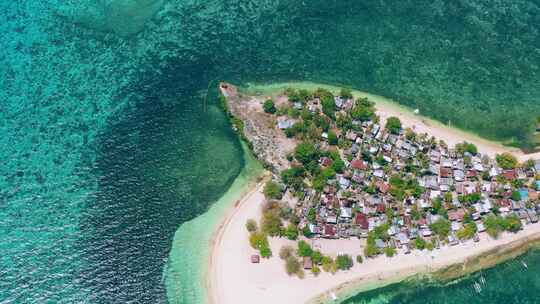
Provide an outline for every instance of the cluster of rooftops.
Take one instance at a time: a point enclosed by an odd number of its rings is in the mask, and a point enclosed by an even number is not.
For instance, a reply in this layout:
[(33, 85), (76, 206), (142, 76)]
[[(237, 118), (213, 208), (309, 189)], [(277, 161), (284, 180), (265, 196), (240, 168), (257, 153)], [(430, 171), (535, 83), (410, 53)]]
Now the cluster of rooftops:
[[(296, 213), (302, 218), (298, 227), (308, 229), (313, 237), (332, 238), (368, 237), (368, 232), (386, 223), (389, 240), (376, 239), (376, 246), (382, 248), (389, 246), (405, 248), (408, 252), (410, 242), (419, 236), (429, 239), (434, 233), (429, 226), (442, 219), (449, 221), (451, 229), (445, 241), (452, 245), (460, 243), (456, 234), (463, 226), (465, 217), (472, 218), (478, 230), (473, 239), (478, 240), (478, 233), (486, 231), (482, 219), (494, 213), (504, 217), (511, 215), (518, 216), (522, 224), (537, 223), (540, 210), (540, 183), (537, 179), (540, 173), (540, 159), (529, 165), (503, 169), (495, 159), (476, 153), (458, 151), (424, 134), (412, 136), (403, 130), (392, 133), (380, 124), (373, 121), (353, 121), (357, 128), (343, 132), (334, 128), (340, 139), (346, 139), (350, 144), (337, 150), (346, 164), (343, 172), (326, 181), (323, 191), (319, 192), (309, 187), (305, 188), (301, 199), (297, 202)], [(410, 181), (421, 191), (405, 191), (396, 196), (392, 176), (397, 176)], [(338, 110), (345, 112), (353, 108), (354, 100), (335, 97), (335, 103)], [(278, 127), (282, 129), (291, 128), (295, 121), (287, 117), (278, 118)], [(304, 106), (313, 113), (320, 109), (320, 102), (315, 98)], [(321, 150), (328, 149), (328, 133), (322, 133), (322, 140), (315, 145)], [(331, 167), (333, 160), (329, 157), (321, 157), (318, 164), (323, 168)], [(294, 108), (301, 109), (304, 105), (295, 102)], [(432, 212), (436, 204), (439, 212)]]

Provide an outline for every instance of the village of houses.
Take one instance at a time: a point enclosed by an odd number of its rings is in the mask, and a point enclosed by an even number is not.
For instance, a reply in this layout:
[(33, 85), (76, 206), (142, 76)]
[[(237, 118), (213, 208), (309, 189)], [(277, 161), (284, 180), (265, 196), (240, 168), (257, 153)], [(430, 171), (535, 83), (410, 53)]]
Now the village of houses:
[[(265, 237), (284, 237), (293, 240), (300, 239), (296, 253), (303, 261), (299, 264), (290, 249), (280, 251), (279, 256), (285, 260), (288, 274), (294, 273), (292, 266), (319, 271), (317, 265), (325, 266), (325, 258), (332, 263), (332, 258), (309, 248), (303, 240), (334, 239), (360, 239), (365, 246), (359, 246), (356, 261), (379, 255), (409, 254), (413, 250), (455, 246), (470, 239), (478, 243), (480, 234), (486, 233), (496, 239), (504, 230), (515, 234), (527, 224), (539, 222), (540, 206), (540, 160), (531, 160), (520, 164), (512, 154), (504, 153), (492, 158), (481, 154), (473, 144), (464, 142), (453, 147), (425, 133), (417, 134), (413, 129), (403, 127), (397, 117), (387, 117), (383, 122), (376, 114), (375, 104), (364, 98), (354, 99), (349, 90), (343, 90), (336, 96), (323, 88), (313, 92), (291, 89), (266, 101), (258, 100), (259, 108), (253, 106), (252, 99), (239, 97), (234, 87), (222, 83), (222, 92), (231, 100), (228, 111), (235, 120), (234, 125), (248, 142), (255, 154), (272, 172), (273, 192), (265, 188), (266, 202), (275, 202), (263, 208), (260, 224), (247, 222), (252, 247), (259, 250), (262, 257), (273, 256)], [(352, 265), (352, 258), (346, 257), (351, 261), (336, 269), (349, 269)], [(252, 263), (259, 263), (259, 255), (252, 255)], [(293, 148), (286, 150), (283, 143)]]
[[(297, 230), (312, 239), (323, 238), (332, 239), (371, 238), (371, 251), (365, 250), (364, 255), (368, 257), (384, 253), (387, 247), (393, 250), (390, 256), (399, 252), (406, 254), (418, 247), (417, 238), (434, 247), (458, 245), (465, 238), (479, 241), (479, 234), (487, 231), (486, 219), (490, 217), (515, 219), (510, 228), (499, 227), (498, 229), (516, 232), (524, 225), (537, 222), (540, 211), (540, 160), (520, 164), (510, 155), (501, 155), (499, 160), (483, 156), (467, 143), (463, 143), (462, 147), (449, 147), (426, 134), (415, 134), (413, 130), (400, 128), (391, 133), (374, 114), (370, 119), (358, 120), (352, 119), (348, 128), (338, 127), (334, 118), (326, 132), (322, 132), (319, 140), (309, 139), (318, 151), (337, 150), (345, 168), (326, 180), (322, 189), (316, 190), (307, 181), (299, 193), (275, 174), (275, 178), (285, 192), (292, 193), (296, 196), (293, 212), (297, 217)], [(285, 133), (303, 119), (299, 112), (308, 110), (313, 116), (324, 112), (321, 99), (312, 96), (307, 100), (289, 102), (297, 114), (292, 117), (289, 110), (277, 114), (277, 128)], [(333, 97), (336, 116), (349, 117), (357, 102), (351, 97)], [(396, 194), (392, 180), (396, 176), (413, 184), (413, 188)], [(320, 170), (331, 168), (334, 160), (324, 153), (317, 160)], [(329, 133), (334, 133), (340, 143), (331, 145), (329, 141)], [(304, 257), (304, 268), (309, 269), (313, 266), (309, 257)], [(289, 156), (292, 166), (302, 166), (301, 162)], [(500, 232), (494, 227), (490, 234), (494, 237)], [(468, 233), (459, 233), (466, 225), (470, 228)], [(442, 231), (435, 231), (438, 223), (443, 223)], [(314, 178), (308, 172), (304, 180)], [(364, 101), (364, 107), (370, 107), (369, 102)], [(379, 227), (384, 227), (385, 231), (381, 232)]]

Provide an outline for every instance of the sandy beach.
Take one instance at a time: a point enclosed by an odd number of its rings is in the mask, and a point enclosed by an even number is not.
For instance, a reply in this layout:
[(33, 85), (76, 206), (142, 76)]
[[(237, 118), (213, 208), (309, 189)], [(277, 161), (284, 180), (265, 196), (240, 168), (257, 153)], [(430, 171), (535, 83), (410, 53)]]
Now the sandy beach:
[[(356, 263), (352, 269), (334, 274), (322, 273), (317, 277), (308, 272), (305, 278), (290, 277), (285, 273), (284, 264), (277, 255), (281, 246), (295, 243), (284, 239), (271, 238), (270, 242), (274, 257), (262, 260), (260, 264), (251, 264), (250, 256), (257, 253), (249, 244), (245, 221), (250, 218), (259, 219), (261, 205), (264, 201), (262, 190), (262, 183), (258, 183), (234, 208), (220, 226), (212, 241), (211, 262), (207, 279), (209, 303), (219, 304), (258, 303), (262, 304), (287, 303), (295, 304), (302, 303), (324, 303), (330, 300), (330, 292), (334, 292), (340, 297), (364, 290), (400, 281), (416, 274), (433, 272), (460, 263), (480, 255), (488, 261), (476, 263), (469, 269), (462, 268), (465, 272), (477, 270), (481, 267), (490, 266), (500, 260), (501, 248), (510, 251), (540, 238), (540, 223), (525, 226), (525, 229), (516, 234), (505, 233), (497, 240), (489, 238), (485, 233), (481, 235), (481, 241), (476, 243), (471, 240), (453, 247), (446, 246), (434, 251), (414, 251), (406, 256), (403, 252), (392, 258), (382, 256), (366, 260), (361, 264)], [(324, 252), (334, 256), (339, 252), (346, 253), (355, 256), (361, 252), (362, 241), (356, 238), (348, 240), (320, 240), (310, 241), (314, 247), (319, 248)], [(490, 258), (486, 253), (493, 251), (497, 255)]]

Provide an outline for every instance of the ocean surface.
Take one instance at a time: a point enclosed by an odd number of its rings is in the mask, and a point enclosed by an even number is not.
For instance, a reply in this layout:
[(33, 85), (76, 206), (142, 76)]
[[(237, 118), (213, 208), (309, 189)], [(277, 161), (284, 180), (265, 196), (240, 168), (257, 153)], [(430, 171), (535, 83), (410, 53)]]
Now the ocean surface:
[[(436, 118), (493, 138), (510, 139), (527, 144), (532, 117), (540, 112), (540, 37), (540, 11), (538, 1), (522, 0), (503, 3), (491, 0), (463, 1), (403, 1), (398, 4), (387, 1), (261, 1), (136, 0), (22, 0), (0, 2), (0, 268), (0, 303), (201, 303), (203, 295), (201, 255), (198, 250), (235, 194), (228, 194), (229, 199), (220, 200), (239, 175), (245, 178), (233, 189), (242, 189), (249, 179), (243, 170), (248, 164), (241, 145), (216, 102), (218, 80), (237, 83), (300, 80), (340, 84), (391, 97)], [(509, 291), (515, 303), (531, 303), (535, 288), (526, 293), (514, 288)], [(531, 271), (515, 271), (516, 280), (535, 282)], [(507, 266), (503, 265), (486, 274), (486, 281), (494, 280)], [(432, 303), (450, 301), (434, 287)], [(527, 258), (538, 260), (539, 253), (531, 253)], [(472, 294), (463, 303), (479, 296)]]
[(395, 304), (408, 303), (412, 304), (421, 303), (435, 304), (440, 303), (466, 303), (477, 304), (510, 303), (520, 304), (539, 303), (540, 277), (538, 273), (540, 269), (540, 250), (534, 249), (526, 254), (513, 260), (501, 264), (493, 268), (481, 271), (471, 275), (444, 284), (422, 280), (412, 280), (361, 293), (341, 303), (344, 304)]

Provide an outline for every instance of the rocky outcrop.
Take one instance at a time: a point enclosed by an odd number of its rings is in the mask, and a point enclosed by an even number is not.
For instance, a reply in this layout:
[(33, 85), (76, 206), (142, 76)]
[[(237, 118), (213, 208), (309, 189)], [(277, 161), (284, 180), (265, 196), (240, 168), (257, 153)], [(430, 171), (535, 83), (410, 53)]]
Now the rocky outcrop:
[[(246, 141), (250, 143), (250, 147), (257, 158), (276, 174), (290, 167), (290, 163), (287, 159), (287, 155), (293, 151), (296, 144), (294, 140), (286, 138), (283, 132), (277, 128), (276, 119), (275, 115), (264, 113), (262, 106), (263, 101), (267, 98), (260, 96), (244, 96), (240, 94), (235, 86), (223, 82), (220, 86), (221, 92), (225, 98), (227, 110), (233, 121), (233, 125)], [(240, 122), (234, 120), (239, 120)]]

